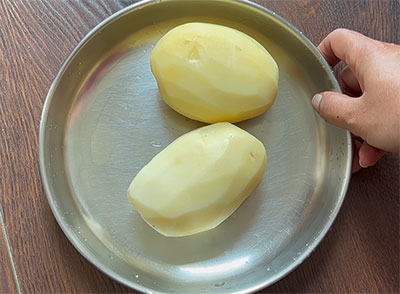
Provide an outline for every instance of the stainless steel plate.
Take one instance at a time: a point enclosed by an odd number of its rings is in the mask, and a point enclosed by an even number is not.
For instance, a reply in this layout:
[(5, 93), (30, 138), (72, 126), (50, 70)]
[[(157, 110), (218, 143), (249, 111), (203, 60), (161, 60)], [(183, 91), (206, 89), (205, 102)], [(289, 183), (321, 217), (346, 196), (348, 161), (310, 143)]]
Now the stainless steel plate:
[[(204, 0), (168, 0), (141, 2), (117, 13), (92, 30), (72, 53), (61, 69), (50, 89), (44, 108), (40, 131), (40, 160), (43, 182), (51, 208), (62, 229), (80, 253), (104, 272), (127, 286), (149, 293), (245, 293), (258, 290), (280, 279), (302, 262), (323, 238), (338, 211), (346, 191), (350, 175), (351, 147), (349, 133), (324, 123), (312, 109), (310, 99), (314, 93), (328, 89), (340, 89), (329, 68), (316, 49), (302, 34), (281, 18), (254, 4), (242, 1)], [(254, 37), (270, 51), (280, 67), (280, 86), (277, 101), (267, 113), (238, 125), (253, 134), (265, 144), (269, 160), (267, 171), (261, 184), (249, 199), (217, 229), (185, 238), (166, 238), (145, 224), (127, 199), (126, 191), (133, 177), (151, 158), (179, 136), (202, 125), (176, 113), (161, 100), (149, 66), (149, 54), (159, 38), (174, 26), (190, 21), (203, 21), (226, 25), (240, 30)]]

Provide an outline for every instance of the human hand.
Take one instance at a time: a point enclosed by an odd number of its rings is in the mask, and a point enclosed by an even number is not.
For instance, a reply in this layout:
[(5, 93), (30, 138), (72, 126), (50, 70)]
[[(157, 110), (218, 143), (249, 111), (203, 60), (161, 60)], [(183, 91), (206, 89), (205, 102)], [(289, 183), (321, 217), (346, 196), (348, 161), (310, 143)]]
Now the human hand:
[(344, 94), (329, 91), (317, 94), (313, 97), (312, 104), (314, 108), (324, 120), (332, 124), (350, 131), (353, 135), (354, 145), (353, 172), (357, 172), (360, 168), (372, 166), (384, 155), (385, 151), (400, 153), (400, 46), (374, 40), (356, 32), (344, 29), (337, 29), (328, 35), (320, 44), (318, 48), (332, 68), (341, 61), (345, 62), (348, 66), (339, 74), (339, 82)]

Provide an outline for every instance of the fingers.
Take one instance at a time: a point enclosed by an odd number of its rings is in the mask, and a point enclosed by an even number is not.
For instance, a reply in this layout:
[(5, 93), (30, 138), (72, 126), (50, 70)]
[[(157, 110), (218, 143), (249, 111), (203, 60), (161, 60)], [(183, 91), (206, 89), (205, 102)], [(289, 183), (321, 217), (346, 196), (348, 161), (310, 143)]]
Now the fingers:
[(362, 113), (359, 98), (353, 98), (343, 94), (335, 92), (322, 92), (324, 93), (314, 95), (312, 102), (313, 107), (325, 121), (337, 126), (348, 130), (357, 136), (353, 136), (354, 147), (354, 151), (352, 172), (354, 173), (358, 171), (361, 167), (365, 168), (375, 165), (378, 160), (385, 154), (385, 151), (376, 148), (370, 145), (365, 141), (361, 143), (358, 139), (357, 135), (362, 137), (363, 130), (362, 128), (364, 124), (362, 118), (359, 114)]
[(359, 127), (362, 126), (361, 117), (359, 116), (360, 102), (360, 98), (353, 98), (343, 94), (335, 92), (322, 92), (324, 93), (317, 94), (313, 97), (312, 102), (313, 107), (325, 121), (339, 127), (344, 128), (357, 135), (361, 135)]
[(386, 153), (385, 151), (381, 150), (369, 145), (369, 144), (356, 136), (352, 136), (353, 140), (353, 156), (352, 173), (356, 173), (362, 168), (366, 168), (375, 165)]
[(331, 67), (335, 66), (338, 62), (343, 61), (348, 65), (356, 76), (360, 78), (360, 74), (364, 71), (373, 53), (378, 45), (378, 42), (359, 33), (345, 29), (336, 29), (323, 40), (318, 47), (319, 50), (325, 58)]
[(359, 155), (358, 157), (359, 150), (362, 144), (361, 142), (356, 139), (353, 138), (353, 158), (352, 169), (352, 173), (354, 173), (358, 172), (361, 168), (360, 164), (359, 163)]
[(381, 159), (382, 157), (386, 152), (369, 145), (367, 142), (363, 142), (363, 143), (360, 148), (358, 153), (359, 161), (359, 165), (364, 168), (368, 167), (373, 166), (377, 163), (377, 161)]
[(362, 95), (362, 90), (359, 84), (357, 79), (351, 70), (347, 65), (341, 72), (339, 75), (339, 83), (344, 93), (350, 96), (354, 97), (358, 97)]

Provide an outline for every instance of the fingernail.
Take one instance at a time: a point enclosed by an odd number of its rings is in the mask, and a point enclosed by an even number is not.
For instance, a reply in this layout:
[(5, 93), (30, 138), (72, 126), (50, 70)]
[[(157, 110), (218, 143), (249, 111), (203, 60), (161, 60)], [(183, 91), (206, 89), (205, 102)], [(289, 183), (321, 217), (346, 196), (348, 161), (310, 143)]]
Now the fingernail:
[(365, 165), (360, 159), (359, 161), (359, 165), (363, 168), (367, 168), (368, 166), (369, 165)]
[(312, 99), (312, 105), (314, 109), (318, 112), (319, 112), (320, 104), (322, 99), (322, 95), (320, 94), (315, 94)]

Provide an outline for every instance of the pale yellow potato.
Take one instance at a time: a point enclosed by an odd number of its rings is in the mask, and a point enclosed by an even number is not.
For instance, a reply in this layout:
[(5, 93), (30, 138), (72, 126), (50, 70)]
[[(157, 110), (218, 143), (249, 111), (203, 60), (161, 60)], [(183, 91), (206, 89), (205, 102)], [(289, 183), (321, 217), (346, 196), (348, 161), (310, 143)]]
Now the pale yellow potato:
[(259, 184), (264, 174), (266, 167), (266, 152), (263, 144), (253, 136), (245, 131), (229, 123), (218, 123), (194, 130), (178, 138), (152, 159), (134, 178), (128, 190), (128, 197), (143, 219), (157, 231), (166, 236), (184, 236), (194, 234), (214, 228), (231, 215)]
[(255, 40), (247, 35), (237, 30), (219, 25), (204, 23), (187, 23), (171, 30), (155, 45), (150, 58), (152, 71), (156, 79), (162, 99), (176, 111), (192, 119), (208, 123), (223, 122), (236, 122), (244, 120), (260, 115), (270, 108), (276, 98), (278, 87), (279, 73), (277, 64), (267, 50)]

